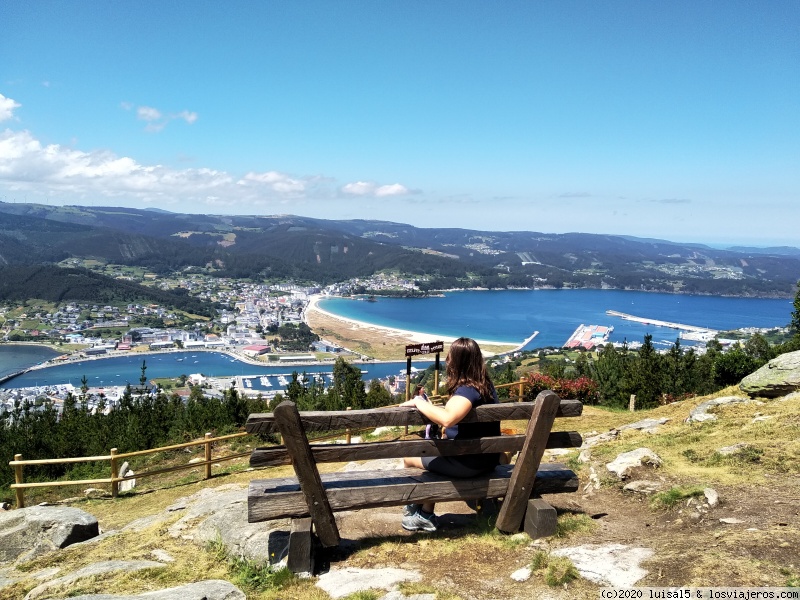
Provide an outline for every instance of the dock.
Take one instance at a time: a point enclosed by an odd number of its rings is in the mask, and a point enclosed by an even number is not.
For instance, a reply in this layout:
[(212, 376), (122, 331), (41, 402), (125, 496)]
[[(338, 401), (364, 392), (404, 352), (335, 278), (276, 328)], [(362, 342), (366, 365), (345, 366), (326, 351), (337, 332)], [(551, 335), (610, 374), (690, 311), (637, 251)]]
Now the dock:
[(606, 314), (613, 316), (647, 325), (652, 325), (692, 332), (705, 333), (716, 335), (718, 331), (710, 328), (658, 320), (640, 317), (612, 310), (607, 310)]

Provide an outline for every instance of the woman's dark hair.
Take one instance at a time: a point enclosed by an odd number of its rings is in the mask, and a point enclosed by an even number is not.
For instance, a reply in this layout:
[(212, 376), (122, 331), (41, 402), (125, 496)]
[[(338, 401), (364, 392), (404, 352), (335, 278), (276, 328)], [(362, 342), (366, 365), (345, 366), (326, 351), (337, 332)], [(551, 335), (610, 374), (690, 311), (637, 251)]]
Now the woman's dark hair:
[(447, 358), (446, 366), (447, 386), (448, 394), (452, 395), (458, 387), (465, 385), (475, 387), (483, 398), (491, 398), (493, 385), (487, 371), (483, 356), (478, 345), (473, 339), (462, 337), (452, 342)]

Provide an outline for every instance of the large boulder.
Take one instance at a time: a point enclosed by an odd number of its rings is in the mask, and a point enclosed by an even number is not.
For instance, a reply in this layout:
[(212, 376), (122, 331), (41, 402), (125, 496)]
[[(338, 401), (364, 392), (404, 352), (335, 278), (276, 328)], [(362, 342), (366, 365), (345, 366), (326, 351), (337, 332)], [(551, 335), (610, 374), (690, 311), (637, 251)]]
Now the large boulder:
[(753, 373), (745, 377), (739, 385), (740, 389), (751, 397), (758, 397), (773, 398), (783, 396), (800, 389), (800, 351), (795, 351), (778, 356)]
[(135, 595), (122, 595), (100, 594), (84, 595), (73, 597), (73, 600), (135, 600), (139, 599), (156, 600), (246, 600), (245, 594), (231, 583), (221, 580), (206, 580), (177, 587)]
[(75, 508), (55, 506), (34, 506), (0, 513), (0, 561), (28, 560), (67, 546), (90, 539), (98, 535), (99, 531), (97, 519), (84, 511)]

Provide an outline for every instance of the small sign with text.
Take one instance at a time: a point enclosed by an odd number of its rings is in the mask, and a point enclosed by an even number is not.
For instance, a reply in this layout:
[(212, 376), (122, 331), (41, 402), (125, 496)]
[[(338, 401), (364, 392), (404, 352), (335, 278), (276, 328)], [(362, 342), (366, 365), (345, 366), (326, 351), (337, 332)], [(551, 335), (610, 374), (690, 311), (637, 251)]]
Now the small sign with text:
[(444, 348), (444, 341), (435, 341), (437, 342), (407, 345), (405, 349), (405, 353), (406, 357), (417, 355), (436, 353), (442, 352)]

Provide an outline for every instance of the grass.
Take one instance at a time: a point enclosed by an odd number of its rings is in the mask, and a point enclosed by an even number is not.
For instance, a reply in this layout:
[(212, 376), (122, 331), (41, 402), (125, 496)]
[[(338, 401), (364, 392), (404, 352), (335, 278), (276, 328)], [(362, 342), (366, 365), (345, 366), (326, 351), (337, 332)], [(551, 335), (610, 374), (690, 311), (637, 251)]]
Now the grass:
[(577, 569), (569, 558), (555, 556), (543, 551), (536, 551), (530, 564), (531, 571), (541, 575), (548, 586), (552, 587), (565, 586), (579, 577), (579, 573)]
[(666, 509), (674, 507), (680, 502), (689, 498), (703, 496), (705, 487), (701, 486), (682, 487), (678, 486), (670, 489), (663, 492), (659, 492), (653, 495), (650, 502), (651, 507), (655, 509)]
[(555, 535), (558, 538), (567, 538), (573, 534), (593, 531), (597, 524), (589, 515), (582, 513), (566, 513), (559, 516), (557, 522), (557, 529)]
[(215, 541), (209, 543), (206, 549), (213, 555), (216, 561), (227, 565), (230, 580), (247, 594), (270, 590), (281, 590), (295, 583), (297, 579), (296, 575), (284, 567), (277, 568), (267, 563), (261, 563), (238, 556), (233, 556), (229, 554), (221, 541), (218, 537)]

